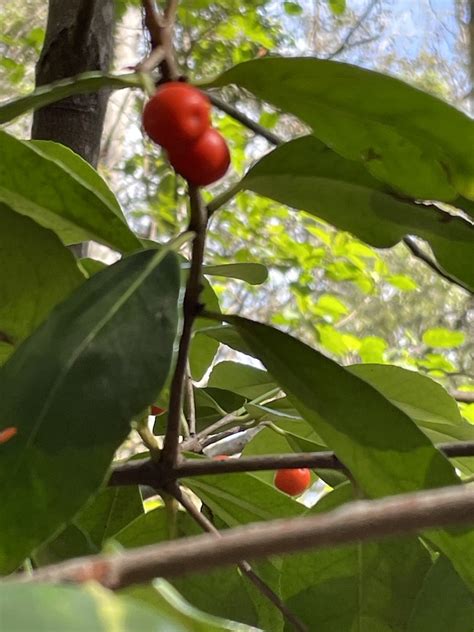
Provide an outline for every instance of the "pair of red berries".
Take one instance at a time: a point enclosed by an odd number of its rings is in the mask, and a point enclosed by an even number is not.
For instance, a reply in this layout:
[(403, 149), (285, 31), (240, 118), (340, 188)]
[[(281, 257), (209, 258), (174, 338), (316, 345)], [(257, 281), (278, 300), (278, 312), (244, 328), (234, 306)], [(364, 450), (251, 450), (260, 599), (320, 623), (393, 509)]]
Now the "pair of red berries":
[(143, 126), (149, 137), (158, 144), (165, 148), (170, 162), (174, 169), (193, 185), (204, 186), (215, 182), (225, 174), (230, 164), (230, 155), (226, 142), (217, 130), (212, 128), (210, 118), (211, 104), (206, 95), (196, 88), (181, 82), (168, 82), (159, 87), (156, 93), (146, 104), (143, 114)]

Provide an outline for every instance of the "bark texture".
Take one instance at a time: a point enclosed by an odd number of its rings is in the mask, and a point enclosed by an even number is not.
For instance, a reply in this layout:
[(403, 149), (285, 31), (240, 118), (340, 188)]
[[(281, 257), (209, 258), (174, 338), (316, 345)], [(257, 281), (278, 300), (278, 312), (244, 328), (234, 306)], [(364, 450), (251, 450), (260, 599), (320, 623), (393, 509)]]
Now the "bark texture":
[[(49, 6), (45, 42), (36, 69), (36, 85), (39, 86), (84, 72), (96, 70), (108, 71), (113, 52), (114, 12), (114, 0), (49, 0)], [(68, 146), (95, 167), (99, 161), (101, 139), (109, 92), (102, 91), (95, 93), (73, 96), (38, 110), (33, 117), (32, 138), (56, 141)]]

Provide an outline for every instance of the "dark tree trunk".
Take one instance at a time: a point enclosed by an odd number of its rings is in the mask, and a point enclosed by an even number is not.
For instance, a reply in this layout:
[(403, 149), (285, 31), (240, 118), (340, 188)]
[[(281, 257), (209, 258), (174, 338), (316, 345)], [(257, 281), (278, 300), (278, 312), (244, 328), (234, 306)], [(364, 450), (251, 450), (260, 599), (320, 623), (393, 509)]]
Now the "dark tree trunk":
[[(36, 82), (37, 86), (46, 84), (87, 71), (97, 70), (108, 71), (112, 56), (113, 48), (114, 14), (114, 0), (49, 0), (49, 7), (45, 41), (41, 55), (36, 68)], [(41, 109), (36, 112), (33, 119), (32, 138), (56, 141), (68, 146), (91, 164), (97, 167), (100, 151), (100, 144), (109, 92), (101, 92), (74, 96)]]

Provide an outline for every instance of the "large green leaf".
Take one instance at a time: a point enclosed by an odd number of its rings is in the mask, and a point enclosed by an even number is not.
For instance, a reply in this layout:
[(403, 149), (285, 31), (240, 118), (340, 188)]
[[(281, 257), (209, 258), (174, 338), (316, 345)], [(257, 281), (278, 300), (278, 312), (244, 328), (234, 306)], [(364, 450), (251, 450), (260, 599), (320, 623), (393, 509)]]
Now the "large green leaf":
[(0, 107), (0, 123), (5, 123), (31, 110), (35, 110), (57, 101), (73, 95), (96, 91), (102, 88), (111, 88), (118, 89), (130, 87), (141, 87), (143, 80), (139, 74), (130, 73), (123, 75), (113, 75), (95, 72), (88, 72), (77, 76), (61, 80), (57, 82), (39, 87), (31, 94), (3, 103)]
[(225, 72), (207, 87), (219, 87), (234, 83), (276, 106), (297, 116), (313, 128), (313, 133), (325, 143), (347, 159), (362, 161), (375, 177), (416, 198), (452, 202), (460, 194), (474, 200), (474, 121), (448, 104), (395, 78), (348, 64), (312, 58), (283, 58), (271, 57), (241, 63)]
[[(425, 433), (436, 443), (456, 441), (474, 441), (474, 426), (463, 419), (456, 402), (441, 385), (427, 377), (413, 371), (390, 365), (368, 364), (360, 364), (347, 367), (349, 371), (373, 386), (395, 405), (412, 418)], [(474, 458), (462, 458), (454, 461), (457, 467), (469, 474), (474, 474)]]
[(159, 583), (153, 606), (144, 604), (142, 599), (136, 599), (126, 596), (118, 596), (97, 584), (91, 584), (83, 586), (65, 586), (45, 584), (24, 584), (6, 583), (0, 587), (0, 621), (5, 632), (50, 632), (54, 631), (69, 632), (119, 632), (144, 631), (189, 632), (217, 632), (221, 630), (250, 630), (245, 626), (239, 627), (235, 624), (210, 617), (193, 609), (182, 601), (173, 590), (172, 595), (163, 581)]
[[(0, 569), (5, 572), (11, 571), (33, 550), (72, 518), (101, 484), (114, 453), (129, 431), (129, 421), (152, 402), (164, 383), (169, 372), (177, 326), (180, 277), (178, 261), (175, 254), (152, 250), (137, 253), (111, 266), (84, 283), (73, 295), (58, 307), (44, 324), (20, 346), (0, 372), (0, 427), (13, 426), (19, 431), (13, 439), (1, 446), (0, 483), (2, 490)], [(31, 513), (35, 520), (26, 519)]]
[(74, 159), (66, 151), (60, 150), (53, 151), (50, 145), (44, 152), (42, 146), (19, 140), (0, 130), (0, 200), (17, 212), (30, 217), (42, 225), (55, 231), (66, 244), (93, 239), (121, 251), (131, 251), (141, 248), (141, 243), (118, 213), (116, 203), (111, 202), (110, 193), (104, 196), (104, 183), (97, 184), (97, 178), (90, 177), (90, 173), (80, 160)]
[(419, 593), (407, 628), (408, 632), (456, 632), (472, 632), (474, 628), (474, 605), (473, 596), (454, 569), (449, 560), (444, 557), (440, 557), (429, 572)]
[(0, 268), (2, 272), (0, 283), (0, 364), (9, 356), (20, 342), (35, 330), (55, 305), (66, 297), (84, 281), (72, 254), (61, 243), (54, 233), (41, 227), (30, 219), (17, 213), (0, 203)]
[[(363, 632), (406, 632), (406, 626), (418, 591), (431, 564), (428, 550), (415, 538), (392, 538), (379, 542), (370, 542), (284, 557), (281, 571), (281, 595), (290, 609), (305, 622), (309, 630), (323, 630), (327, 632), (352, 632), (356, 630)], [(308, 513), (312, 514), (328, 511), (352, 499), (351, 486), (346, 483), (326, 496)]]
[(81, 181), (85, 186), (90, 188), (95, 192), (97, 196), (102, 198), (105, 202), (115, 213), (120, 218), (125, 221), (122, 210), (118, 201), (106, 182), (92, 166), (80, 156), (67, 147), (59, 143), (41, 140), (32, 140), (28, 142), (35, 147), (44, 155), (54, 160), (73, 175), (76, 179)]
[(265, 156), (251, 168), (241, 183), (243, 187), (297, 209), (301, 209), (319, 217), (339, 228), (350, 232), (371, 245), (381, 248), (392, 247), (407, 234), (418, 235), (429, 242), (440, 265), (474, 290), (474, 271), (471, 260), (474, 243), (474, 226), (460, 217), (455, 217), (433, 206), (416, 204), (393, 193), (387, 186), (370, 175), (360, 163), (342, 157), (313, 137), (307, 136), (286, 143)]
[[(226, 316), (225, 320), (231, 322), (283, 389), (303, 416), (349, 469), (359, 485), (368, 496), (377, 497), (459, 483), (454, 468), (408, 416), (390, 402), (371, 386), (331, 360), (291, 336), (268, 326), (238, 317)], [(451, 560), (464, 579), (474, 587), (474, 531), (467, 529), (431, 532), (429, 537)]]

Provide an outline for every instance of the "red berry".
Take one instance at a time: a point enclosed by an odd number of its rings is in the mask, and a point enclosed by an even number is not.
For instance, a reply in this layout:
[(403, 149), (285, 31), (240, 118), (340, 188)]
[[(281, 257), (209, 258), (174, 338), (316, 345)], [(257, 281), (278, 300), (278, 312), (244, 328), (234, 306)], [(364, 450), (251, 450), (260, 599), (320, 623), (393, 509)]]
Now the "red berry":
[(168, 149), (183, 143), (188, 144), (198, 139), (210, 126), (210, 102), (206, 95), (196, 88), (188, 84), (180, 82), (169, 82), (160, 87), (155, 94), (146, 104), (143, 113), (143, 127), (152, 140)]
[(153, 405), (152, 404), (150, 414), (153, 415), (160, 415), (166, 411), (163, 408)]
[(309, 469), (305, 468), (300, 468), (298, 469), (281, 469), (276, 472), (274, 483), (278, 489), (292, 496), (296, 496), (299, 495), (309, 487), (311, 479), (311, 474)]
[(169, 160), (175, 170), (189, 182), (194, 185), (202, 186), (210, 184), (220, 179), (226, 172), (230, 163), (230, 152), (224, 139), (216, 129), (208, 128), (195, 143), (175, 145), (167, 149)]
[(0, 444), (4, 443), (11, 439), (11, 438), (17, 434), (17, 428), (15, 427), (8, 427), (1, 431), (0, 432)]
[(230, 458), (228, 455), (217, 455), (211, 458), (214, 458), (212, 459), (218, 461), (222, 461), (226, 460)]

